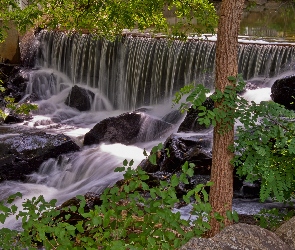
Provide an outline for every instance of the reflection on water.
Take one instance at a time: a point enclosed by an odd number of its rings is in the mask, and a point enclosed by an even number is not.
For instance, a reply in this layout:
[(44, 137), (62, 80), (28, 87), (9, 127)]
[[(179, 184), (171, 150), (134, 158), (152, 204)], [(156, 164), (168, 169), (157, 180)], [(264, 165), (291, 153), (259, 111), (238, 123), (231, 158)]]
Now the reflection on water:
[(276, 42), (280, 42), (295, 43), (295, 24), (294, 20), (295, 12), (295, 5), (291, 3), (285, 3), (280, 4), (278, 9), (271, 10), (257, 11), (250, 11), (245, 13), (241, 23), (240, 35), (249, 36), (249, 39), (263, 39), (269, 41)]

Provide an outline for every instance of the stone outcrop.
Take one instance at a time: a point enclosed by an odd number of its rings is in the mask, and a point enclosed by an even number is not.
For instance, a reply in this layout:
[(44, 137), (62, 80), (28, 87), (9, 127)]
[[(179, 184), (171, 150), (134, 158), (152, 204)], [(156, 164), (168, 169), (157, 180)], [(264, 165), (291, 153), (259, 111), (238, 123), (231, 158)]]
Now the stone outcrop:
[(292, 76), (288, 76), (281, 79), (276, 80), (271, 88), (271, 97), (274, 102), (284, 105), (287, 109), (291, 109), (294, 110), (295, 108), (295, 75), (290, 75)]
[[(9, 103), (4, 97), (9, 97), (14, 99), (14, 103), (18, 102), (24, 97), (27, 85), (25, 74), (23, 72), (23, 68), (17, 66), (6, 64), (0, 64), (0, 77), (1, 83), (5, 90), (0, 92), (0, 109), (4, 110)], [(4, 122), (5, 123), (19, 123), (31, 118), (31, 115), (17, 114), (13, 110), (6, 109), (6, 112), (9, 112), (9, 115), (2, 121), (0, 123)], [(25, 100), (26, 103), (30, 102), (30, 100)]]
[(147, 114), (139, 112), (133, 112), (129, 113), (125, 113), (119, 116), (115, 117), (111, 117), (103, 120), (94, 126), (89, 132), (85, 134), (84, 141), (84, 145), (98, 144), (102, 142), (119, 143), (123, 144), (128, 145), (138, 142), (149, 141), (154, 140), (159, 138), (173, 127), (172, 124), (163, 121), (152, 117)]
[(218, 234), (213, 237), (208, 239), (204, 238), (193, 238), (180, 248), (180, 250), (213, 250), (242, 249), (265, 250), (289, 250), (293, 249), (279, 238), (276, 234), (266, 229), (264, 229), (254, 225), (250, 225), (242, 223), (239, 223), (234, 225), (227, 227)]
[(295, 217), (292, 217), (291, 219), (283, 224), (275, 231), (276, 235), (277, 235), (293, 249), (295, 249)]
[[(178, 188), (179, 194), (183, 194), (194, 187), (196, 185), (201, 183), (206, 184), (210, 179), (212, 159), (212, 135), (207, 135), (181, 136), (177, 134), (171, 134), (166, 140), (163, 145), (163, 149), (157, 152), (156, 165), (154, 165), (147, 159), (143, 160), (139, 165), (142, 169), (146, 171), (150, 177), (150, 180), (153, 185), (161, 180), (170, 178), (173, 174), (177, 174), (181, 172), (183, 164), (187, 161), (195, 164), (193, 177), (189, 179), (189, 184), (185, 185), (180, 185)], [(260, 187), (259, 183), (251, 184), (246, 182), (238, 176), (234, 174), (233, 184), (234, 182), (234, 196), (241, 198), (258, 198), (259, 196)], [(207, 189), (208, 193), (209, 189)]]
[(180, 120), (181, 119), (184, 117), (184, 113), (183, 115), (179, 110), (174, 110), (170, 112), (161, 118), (163, 121), (173, 124), (177, 124)]
[(89, 90), (85, 89), (82, 88), (76, 85), (75, 85), (70, 92), (68, 96), (65, 101), (65, 104), (69, 106), (77, 109), (80, 111), (88, 111), (91, 109), (91, 105), (93, 101), (95, 94)]
[[(201, 125), (198, 121), (200, 111), (197, 109), (190, 108), (188, 111), (186, 116), (183, 122), (181, 123), (177, 132), (197, 132), (203, 130), (207, 128), (205, 125)], [(208, 109), (209, 110), (213, 110), (214, 106), (214, 102), (209, 98), (207, 98), (207, 99), (202, 105)]]
[(196, 174), (210, 175), (211, 171), (212, 157), (211, 151), (212, 145), (212, 136), (193, 136), (183, 137), (173, 134), (167, 138), (165, 142), (162, 150), (158, 154), (157, 161), (157, 165), (152, 165), (148, 160), (144, 160), (140, 165), (144, 170), (150, 173), (154, 173), (159, 171), (162, 172), (174, 173), (181, 170), (182, 165), (187, 161), (196, 165)]
[(80, 149), (71, 138), (62, 134), (56, 135), (47, 134), (43, 132), (39, 132), (35, 133), (10, 134), (0, 137), (0, 181), (9, 180), (25, 180), (27, 175), (38, 170), (39, 166), (45, 161), (50, 158), (56, 158), (60, 155), (79, 150)]
[(24, 95), (25, 93), (26, 87), (27, 85), (26, 80), (22, 72), (22, 68), (18, 66), (9, 65), (0, 63), (0, 79), (3, 83), (2, 84), (4, 88), (5, 86), (5, 91), (3, 92), (0, 91), (0, 101), (2, 100), (3, 101), (4, 96), (8, 96), (14, 98), (16, 102), (20, 101)]

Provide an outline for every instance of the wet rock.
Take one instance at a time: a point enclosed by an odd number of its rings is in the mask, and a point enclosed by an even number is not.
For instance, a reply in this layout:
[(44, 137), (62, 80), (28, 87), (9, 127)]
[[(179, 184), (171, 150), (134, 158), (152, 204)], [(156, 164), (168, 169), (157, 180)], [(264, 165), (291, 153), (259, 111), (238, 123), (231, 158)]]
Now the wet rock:
[(0, 64), (0, 79), (2, 80), (2, 84), (5, 88), (5, 91), (3, 92), (0, 91), (0, 100), (3, 100), (4, 96), (8, 96), (15, 99), (15, 103), (21, 100), (25, 93), (26, 87), (27, 85), (26, 80), (22, 71), (22, 68), (18, 66), (8, 65), (4, 64)]
[(21, 123), (25, 121), (26, 117), (24, 115), (20, 115), (12, 113), (10, 114), (5, 118), (4, 123), (8, 124), (13, 123)]
[[(5, 89), (4, 93), (0, 91), (0, 108), (9, 112), (6, 108), (8, 103), (5, 97), (13, 98), (15, 103), (19, 102), (24, 96), (25, 94), (27, 83), (23, 71), (23, 69), (17, 66), (10, 65), (0, 64), (0, 80), (2, 80), (2, 84)], [(11, 110), (9, 114), (3, 121), (5, 123), (20, 123), (32, 117), (28, 115), (17, 114)]]
[[(169, 180), (172, 174), (176, 173), (177, 174), (181, 172), (183, 164), (187, 161), (195, 164), (193, 177), (188, 179), (190, 184), (178, 187), (180, 193), (184, 193), (193, 188), (198, 184), (206, 184), (210, 179), (212, 160), (212, 155), (211, 151), (212, 147), (212, 135), (196, 135), (184, 137), (177, 134), (172, 134), (165, 142), (161, 151), (157, 152), (156, 165), (154, 165), (147, 159), (144, 160), (138, 165), (144, 170), (151, 175), (154, 183), (156, 183), (155, 179), (159, 181), (164, 179)], [(244, 181), (244, 178), (239, 177), (238, 175), (234, 173), (233, 181), (234, 197), (253, 198), (259, 197), (260, 187), (259, 182), (252, 184)], [(205, 190), (209, 193), (209, 189)]]
[[(72, 206), (79, 208), (81, 204), (81, 200), (75, 197), (74, 197), (66, 201), (56, 209), (61, 211), (60, 212), (60, 214), (54, 219), (57, 221), (61, 219), (66, 222), (73, 225), (76, 225), (78, 221), (85, 221), (85, 218), (79, 213), (66, 209), (67, 208), (74, 207)], [(101, 206), (102, 204), (102, 200), (100, 199), (100, 195), (99, 195), (95, 193), (89, 192), (84, 195), (85, 202), (84, 211), (84, 213), (88, 212), (96, 206)], [(69, 214), (71, 215), (69, 219), (66, 219), (66, 215), (70, 215)]]
[(206, 136), (199, 136), (181, 137), (177, 135), (173, 134), (165, 141), (163, 149), (158, 153), (157, 162), (156, 166), (152, 165), (148, 160), (144, 160), (140, 165), (144, 170), (150, 173), (159, 171), (172, 173), (173, 172), (181, 171), (182, 165), (187, 161), (196, 165), (196, 174), (210, 175), (210, 170), (212, 162), (211, 146), (212, 140), (212, 135)]
[(257, 181), (253, 183), (248, 182), (244, 181), (243, 180), (243, 184), (241, 190), (241, 194), (243, 198), (251, 198), (251, 199), (255, 198), (259, 198), (260, 188), (261, 187), (260, 182)]
[(178, 110), (174, 110), (172, 111), (163, 117), (162, 120), (169, 123), (176, 124), (183, 118), (184, 114), (183, 114)]
[(290, 245), (292, 249), (295, 249), (295, 216), (288, 221), (283, 224), (275, 231), (276, 235), (277, 235), (285, 242), (289, 245)]
[(213, 237), (208, 239), (204, 238), (193, 238), (180, 248), (180, 250), (197, 250), (214, 249), (218, 250), (223, 249), (245, 249), (274, 250), (276, 249), (289, 250), (293, 249), (279, 238), (276, 234), (266, 229), (261, 228), (255, 225), (250, 225), (242, 223), (238, 223), (227, 227), (218, 234)]
[(0, 138), (0, 181), (9, 180), (25, 180), (27, 175), (38, 170), (41, 163), (50, 158), (55, 158), (62, 154), (74, 151), (78, 151), (79, 147), (75, 144), (71, 138), (62, 134), (56, 135), (52, 135), (41, 132), (35, 133), (9, 134)]
[(138, 142), (149, 141), (160, 138), (164, 133), (168, 131), (172, 128), (171, 124), (152, 117), (144, 113), (136, 112), (126, 113), (116, 117), (111, 117), (104, 120), (95, 125), (84, 137), (84, 145), (97, 144), (103, 142), (120, 143), (128, 145)]
[(85, 89), (82, 88), (76, 85), (75, 85), (70, 92), (68, 96), (65, 101), (65, 104), (69, 106), (77, 109), (80, 111), (88, 111), (91, 109), (91, 105), (93, 101), (95, 95), (92, 91)]
[[(208, 128), (204, 125), (201, 125), (198, 121), (200, 111), (197, 109), (190, 108), (183, 122), (181, 123), (177, 132), (197, 132), (203, 130)], [(202, 105), (206, 107), (209, 110), (213, 110), (214, 106), (214, 102), (209, 98), (207, 98), (207, 99)]]
[[(150, 177), (148, 184), (150, 186), (150, 180), (154, 186), (154, 184), (158, 183), (162, 180), (169, 180), (174, 173), (179, 176), (182, 171), (183, 164), (187, 161), (195, 164), (194, 172), (194, 176), (188, 178), (189, 184), (180, 183), (176, 188), (177, 197), (181, 198), (185, 194), (199, 184), (206, 184), (210, 180), (211, 166), (212, 162), (211, 147), (212, 136), (199, 136), (181, 137), (178, 135), (172, 134), (165, 142), (161, 151), (157, 152), (157, 160), (156, 158), (157, 165), (153, 165), (148, 159), (144, 160), (140, 163), (140, 167), (147, 172)], [(209, 188), (205, 190), (209, 193)]]
[(294, 110), (295, 108), (295, 75), (290, 75), (292, 76), (288, 76), (281, 79), (276, 80), (271, 88), (271, 97), (274, 102), (284, 105), (287, 109), (291, 109)]

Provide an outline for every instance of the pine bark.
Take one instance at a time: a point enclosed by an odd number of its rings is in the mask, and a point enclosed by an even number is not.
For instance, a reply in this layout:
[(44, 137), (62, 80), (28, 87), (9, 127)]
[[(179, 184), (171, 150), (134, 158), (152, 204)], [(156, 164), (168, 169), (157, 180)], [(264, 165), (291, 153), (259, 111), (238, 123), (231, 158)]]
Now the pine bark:
[[(215, 69), (215, 88), (223, 91), (227, 85), (232, 84), (228, 79), (229, 76), (237, 76), (238, 70), (238, 35), (244, 4), (244, 0), (223, 0), (221, 4), (219, 15), (219, 19), (217, 37)], [(231, 130), (223, 134), (219, 133), (220, 129), (220, 124), (217, 124), (214, 129), (213, 153), (211, 173), (211, 181), (214, 183), (210, 190), (210, 203), (214, 212), (217, 212), (226, 218), (226, 211), (232, 210), (233, 188), (233, 166), (229, 163), (233, 156), (233, 155), (227, 148), (234, 143), (234, 132), (233, 125)], [(211, 223), (211, 229), (209, 233), (209, 237), (213, 236), (221, 230), (219, 222), (212, 218)], [(225, 226), (230, 225), (230, 221), (226, 219), (225, 222)], [(220, 103), (215, 103), (215, 107), (219, 107)]]

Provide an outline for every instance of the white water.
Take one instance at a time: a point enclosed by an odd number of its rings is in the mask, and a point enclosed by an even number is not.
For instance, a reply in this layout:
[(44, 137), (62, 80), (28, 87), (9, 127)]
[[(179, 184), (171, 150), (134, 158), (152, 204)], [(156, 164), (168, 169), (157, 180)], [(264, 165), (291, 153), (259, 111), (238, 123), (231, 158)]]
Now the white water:
[[(57, 199), (59, 204), (79, 194), (84, 194), (88, 192), (100, 192), (106, 187), (112, 185), (118, 180), (122, 178), (122, 173), (114, 173), (115, 168), (121, 166), (124, 159), (135, 161), (133, 166), (136, 167), (144, 159), (143, 150), (145, 149), (150, 150), (152, 146), (157, 145), (160, 141), (164, 141), (165, 137), (158, 141), (152, 141), (131, 146), (127, 146), (120, 144), (106, 144), (94, 145), (91, 147), (83, 147), (82, 144), (83, 135), (87, 132), (98, 122), (108, 117), (118, 115), (124, 112), (123, 110), (98, 111), (80, 112), (65, 105), (64, 101), (70, 91), (69, 87), (58, 92), (46, 91), (53, 94), (46, 96), (43, 100), (36, 102), (39, 106), (39, 110), (32, 121), (26, 122), (24, 127), (39, 129), (44, 130), (50, 133), (63, 133), (72, 137), (82, 148), (82, 151), (58, 157), (58, 159), (50, 159), (42, 164), (38, 172), (30, 175), (27, 182), (23, 183), (12, 181), (5, 182), (0, 184), (0, 200), (16, 192), (21, 192), (23, 196), (22, 200), (29, 199), (35, 196), (43, 195), (46, 200)], [(273, 82), (273, 79), (267, 79), (269, 87), (247, 91), (244, 95), (247, 99), (259, 102), (263, 100), (270, 100), (270, 86)], [(150, 107), (148, 112), (152, 115), (160, 118), (171, 111), (171, 101), (166, 104)], [(257, 212), (257, 207), (248, 208), (244, 206), (244, 209), (237, 203), (234, 208), (245, 213)], [(69, 82), (63, 80), (52, 89), (60, 88), (63, 85), (74, 86)], [(153, 133), (151, 124), (146, 123), (146, 134)], [(4, 226), (9, 227), (16, 225), (9, 220)], [(172, 133), (179, 127), (176, 125), (170, 132)], [(34, 71), (29, 74), (41, 73), (40, 72)], [(42, 68), (41, 72), (49, 72)], [(287, 74), (294, 73), (289, 71)], [(59, 79), (67, 79), (63, 77)], [(27, 88), (30, 89), (31, 85)]]
[[(121, 114), (129, 110), (115, 108), (104, 93), (94, 86), (80, 82), (81, 86), (92, 91), (95, 95), (91, 110), (87, 112), (81, 112), (65, 105), (64, 102), (71, 88), (74, 84), (68, 76), (56, 70), (47, 68), (26, 71), (29, 81), (27, 94), (36, 93), (42, 100), (36, 102), (40, 108), (34, 115), (33, 120), (24, 123), (23, 128), (31, 128), (44, 130), (49, 133), (63, 133), (70, 136), (82, 147), (81, 151), (63, 156), (56, 159), (51, 159), (43, 163), (38, 172), (30, 175), (26, 183), (10, 181), (0, 184), (0, 200), (18, 191), (23, 193), (23, 198), (18, 203), (36, 196), (43, 195), (46, 200), (57, 199), (59, 204), (79, 194), (84, 194), (88, 192), (100, 192), (106, 187), (113, 184), (123, 176), (112, 171), (117, 167), (121, 166), (124, 159), (136, 161), (133, 166), (136, 167), (144, 158), (143, 153), (144, 149), (150, 150), (155, 145), (166, 140), (165, 136), (157, 141), (152, 141), (129, 146), (118, 144), (103, 144), (86, 147), (82, 146), (83, 136), (97, 123), (103, 119)], [(263, 100), (270, 100), (270, 88), (276, 78), (295, 73), (289, 70), (273, 78), (255, 78), (250, 80), (263, 82), (263, 88), (255, 90), (249, 90), (244, 95), (247, 99), (259, 102)], [(152, 105), (147, 113), (160, 119), (171, 111), (171, 100), (161, 101), (162, 105)], [(129, 102), (127, 93), (116, 92), (120, 103)], [(153, 134), (153, 127), (147, 122), (143, 126), (144, 135)], [(131, 81), (138, 81), (143, 72), (139, 72), (137, 76), (133, 71)], [(241, 209), (237, 205), (235, 209), (247, 213), (251, 213), (255, 210), (248, 208)], [(4, 226), (9, 227), (16, 227), (11, 218)], [(172, 96), (167, 84), (164, 96)], [(141, 92), (136, 87), (133, 91), (132, 98)], [(173, 75), (177, 70), (177, 64), (171, 64)], [(106, 80), (109, 85), (109, 80), (103, 78), (107, 76), (99, 75), (99, 82)], [(134, 50), (140, 50), (142, 44), (135, 44)], [(136, 73), (138, 60), (132, 64)], [(169, 133), (175, 132), (178, 127), (177, 123)], [(134, 106), (135, 101), (131, 99), (133, 103), (124, 107)], [(177, 47), (171, 47), (170, 50), (177, 49)], [(211, 47), (209, 55), (213, 54)], [(77, 74), (72, 70), (70, 74)], [(154, 91), (161, 91), (157, 87)]]
[[(105, 110), (96, 109), (94, 100), (91, 110), (86, 112), (81, 112), (64, 104), (64, 102), (73, 84), (61, 73), (51, 69), (41, 69), (25, 72), (30, 78), (27, 90), (28, 95), (33, 92), (43, 99), (35, 102), (39, 108), (34, 114), (33, 119), (24, 123), (23, 125), (9, 125), (9, 127), (14, 126), (15, 130), (37, 129), (51, 133), (63, 133), (73, 138), (81, 148), (81, 151), (60, 156), (56, 159), (50, 159), (46, 161), (40, 166), (39, 171), (30, 175), (25, 183), (13, 181), (7, 181), (0, 184), (0, 200), (4, 200), (8, 196), (17, 192), (21, 192), (24, 196), (15, 203), (19, 208), (24, 200), (43, 195), (46, 200), (57, 199), (59, 204), (79, 194), (85, 194), (88, 192), (93, 192), (100, 193), (105, 188), (112, 185), (117, 181), (122, 179), (122, 173), (114, 173), (115, 167), (121, 167), (124, 160), (134, 160), (133, 168), (137, 167), (144, 158), (143, 152), (146, 148), (147, 152), (154, 146), (166, 139), (166, 136), (156, 141), (148, 141), (129, 146), (121, 144), (107, 144), (103, 143), (98, 145), (86, 146), (82, 145), (84, 135), (96, 124), (100, 121), (106, 118), (124, 113), (127, 110), (113, 110), (105, 98)], [(159, 118), (172, 111), (171, 102), (166, 105), (159, 105), (156, 107), (145, 107), (148, 111), (149, 115)], [(149, 135), (154, 133), (152, 124), (146, 118), (142, 125), (141, 132), (141, 137), (148, 139)], [(0, 227), (17, 228), (21, 225), (15, 222), (15, 218), (11, 217)], [(90, 88), (97, 96), (100, 93), (95, 89)], [(176, 124), (170, 133), (175, 132), (178, 126)], [(12, 134), (4, 136), (14, 136)]]

